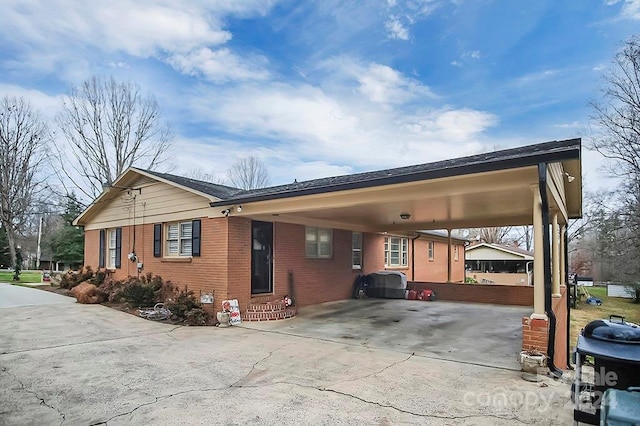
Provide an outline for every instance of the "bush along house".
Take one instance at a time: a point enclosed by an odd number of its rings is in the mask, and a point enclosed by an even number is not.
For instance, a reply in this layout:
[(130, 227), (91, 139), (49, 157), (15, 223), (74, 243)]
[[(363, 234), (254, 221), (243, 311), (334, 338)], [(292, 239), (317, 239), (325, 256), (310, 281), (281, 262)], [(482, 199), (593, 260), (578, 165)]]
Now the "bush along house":
[[(388, 269), (403, 271), (411, 284), (442, 284), (442, 292), (452, 300), (462, 300), (478, 290), (464, 284), (464, 241), (451, 237), (451, 230), (472, 227), (517, 225), (534, 225), (536, 240), (534, 284), (523, 302), (533, 307), (532, 316), (523, 318), (523, 342), (533, 336), (542, 339), (539, 330), (545, 330), (544, 345), (553, 355), (556, 341), (566, 337), (567, 312), (559, 307), (566, 298), (566, 272), (564, 250), (567, 220), (581, 216), (580, 139), (552, 142), (419, 165), (326, 178), (252, 190), (246, 190), (130, 167), (73, 222), (85, 228), (85, 266), (108, 269), (110, 278), (120, 279), (142, 272), (155, 274), (197, 292), (213, 293), (216, 305), (226, 299), (237, 299), (245, 319), (269, 319), (247, 315), (255, 305), (292, 296), (297, 307), (350, 298), (356, 275)], [(509, 286), (505, 286), (502, 300), (510, 300)]]

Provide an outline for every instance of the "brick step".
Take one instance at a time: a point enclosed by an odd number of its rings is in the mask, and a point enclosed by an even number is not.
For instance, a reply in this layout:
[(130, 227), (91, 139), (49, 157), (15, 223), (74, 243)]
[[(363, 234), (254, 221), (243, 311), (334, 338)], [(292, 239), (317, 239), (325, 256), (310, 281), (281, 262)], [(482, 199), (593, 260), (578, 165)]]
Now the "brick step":
[(258, 303), (248, 304), (247, 309), (246, 307), (246, 312), (256, 313), (263, 312), (272, 312), (285, 310), (287, 307), (284, 302), (280, 301), (273, 301), (275, 302)]
[(248, 308), (241, 316), (243, 321), (265, 321), (286, 319), (294, 317), (296, 315), (297, 311), (295, 307), (285, 307), (284, 303), (281, 303), (282, 309), (272, 309), (274, 304), (268, 304), (272, 306), (258, 305), (251, 305), (252, 311)]

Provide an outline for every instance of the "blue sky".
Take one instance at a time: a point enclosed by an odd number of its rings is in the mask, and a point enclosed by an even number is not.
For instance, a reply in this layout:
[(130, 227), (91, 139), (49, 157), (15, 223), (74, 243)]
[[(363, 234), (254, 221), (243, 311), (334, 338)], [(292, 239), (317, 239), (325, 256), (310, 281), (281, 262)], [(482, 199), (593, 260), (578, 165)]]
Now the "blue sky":
[[(338, 174), (428, 162), (476, 153), (484, 150), (588, 135), (589, 101), (597, 97), (603, 74), (617, 48), (640, 27), (640, 0), (511, 1), (468, 0), (304, 1), (248, 0), (193, 1), (55, 0), (26, 1), (5, 0), (0, 3), (0, 94), (25, 96), (49, 118), (54, 115), (63, 94), (94, 74), (135, 82), (158, 99), (165, 118), (174, 131), (174, 144), (170, 155), (174, 173), (183, 174), (197, 168), (223, 177), (228, 166), (241, 156), (254, 155), (266, 162), (274, 184)], [(589, 190), (603, 184), (597, 155), (585, 151), (584, 164)]]

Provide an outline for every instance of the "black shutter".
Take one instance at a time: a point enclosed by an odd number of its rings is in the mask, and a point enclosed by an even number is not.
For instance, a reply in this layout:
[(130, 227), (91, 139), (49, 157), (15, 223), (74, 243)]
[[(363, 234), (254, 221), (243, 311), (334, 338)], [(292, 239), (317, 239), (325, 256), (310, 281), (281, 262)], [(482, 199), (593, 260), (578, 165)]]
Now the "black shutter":
[(120, 227), (115, 229), (116, 235), (115, 260), (115, 268), (119, 269), (120, 267), (121, 269), (121, 254), (122, 232), (122, 227), (121, 229)]
[(162, 253), (162, 224), (154, 224), (154, 232), (153, 249), (153, 253), (154, 257), (161, 257)]
[(192, 221), (192, 256), (197, 257), (201, 255), (201, 219), (197, 219)]
[(106, 233), (104, 229), (101, 229), (99, 235), (99, 263), (98, 267), (100, 268), (104, 268), (105, 266), (105, 235)]

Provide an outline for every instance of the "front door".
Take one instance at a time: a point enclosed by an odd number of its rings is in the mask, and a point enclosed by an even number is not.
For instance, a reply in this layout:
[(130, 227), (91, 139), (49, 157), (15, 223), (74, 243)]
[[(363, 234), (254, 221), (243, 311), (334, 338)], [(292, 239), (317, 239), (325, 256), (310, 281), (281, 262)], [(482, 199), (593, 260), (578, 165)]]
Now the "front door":
[(273, 223), (269, 222), (252, 221), (252, 294), (272, 293), (273, 289)]

